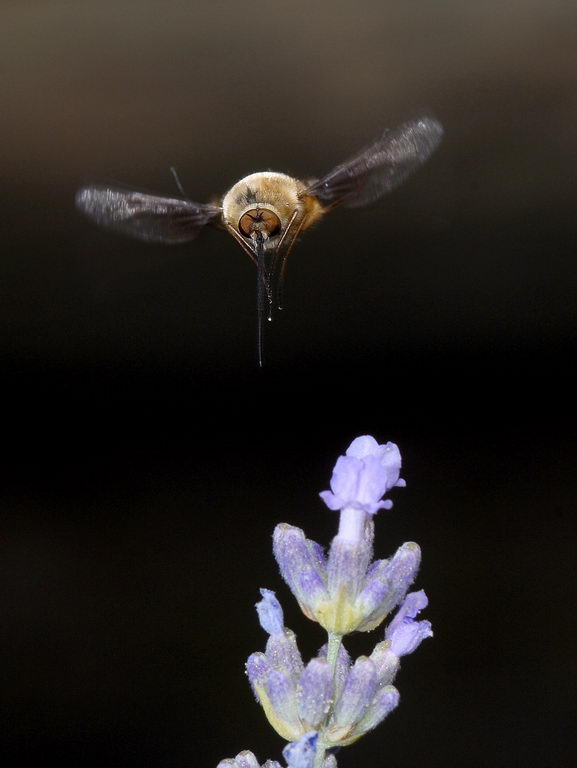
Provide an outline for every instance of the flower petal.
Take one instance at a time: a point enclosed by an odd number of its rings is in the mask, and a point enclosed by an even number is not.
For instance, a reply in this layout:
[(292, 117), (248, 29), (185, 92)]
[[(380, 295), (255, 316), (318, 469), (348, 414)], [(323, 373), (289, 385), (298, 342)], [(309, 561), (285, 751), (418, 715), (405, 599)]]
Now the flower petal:
[(363, 435), (365, 436), (360, 436), (354, 439), (346, 450), (346, 455), (362, 459), (366, 456), (374, 453), (379, 447), (377, 440), (373, 437), (369, 435)]
[(282, 634), (284, 630), (283, 611), (274, 591), (262, 588), (260, 590), (263, 599), (256, 604), (259, 621), (263, 629), (270, 635), (275, 635)]
[(357, 438), (351, 443), (344, 456), (339, 456), (334, 466), (330, 483), (331, 491), (324, 491), (319, 495), (331, 510), (350, 508), (361, 509), (373, 515), (381, 508), (390, 508), (393, 503), (389, 500), (383, 501), (383, 495), (396, 486), (404, 486), (404, 481), (400, 480), (401, 456), (396, 444), (389, 442), (380, 446), (372, 436), (366, 435)]
[(431, 624), (428, 620), (418, 621), (414, 620), (417, 614), (429, 604), (424, 590), (409, 593), (386, 630), (385, 635), (391, 646), (391, 651), (399, 657), (413, 652), (424, 639), (433, 635)]
[(288, 768), (312, 768), (316, 752), (316, 746), (318, 734), (315, 730), (304, 735), (296, 742), (289, 743), (283, 750), (283, 756), (287, 762)]

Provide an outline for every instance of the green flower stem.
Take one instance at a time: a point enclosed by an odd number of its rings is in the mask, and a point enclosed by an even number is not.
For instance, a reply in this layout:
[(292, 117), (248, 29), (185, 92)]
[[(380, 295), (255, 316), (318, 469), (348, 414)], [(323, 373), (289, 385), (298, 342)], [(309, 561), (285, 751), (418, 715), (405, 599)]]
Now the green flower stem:
[(342, 642), (342, 635), (334, 634), (328, 631), (328, 642), (327, 661), (331, 668), (333, 676), (333, 682), (335, 673), (338, 653)]
[[(342, 641), (342, 635), (340, 635), (328, 632), (328, 638), (327, 661), (331, 668), (333, 683), (333, 700), (332, 704), (334, 704), (334, 694), (336, 665), (338, 654)], [(328, 746), (324, 739), (324, 733), (332, 712), (332, 705), (331, 705), (324, 722), (319, 731), (313, 768), (322, 768), (326, 750)]]

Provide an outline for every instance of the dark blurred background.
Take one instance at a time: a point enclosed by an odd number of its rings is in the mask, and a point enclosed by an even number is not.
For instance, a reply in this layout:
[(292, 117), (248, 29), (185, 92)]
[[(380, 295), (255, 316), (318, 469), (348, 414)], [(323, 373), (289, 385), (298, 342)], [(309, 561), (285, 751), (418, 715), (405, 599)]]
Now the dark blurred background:
[[(241, 667), (247, 655), (265, 643), (253, 610), (261, 586), (276, 588), (307, 657), (323, 637), (295, 608), (272, 560), (270, 534), (277, 521), (293, 522), (328, 544), (337, 522), (315, 495), (327, 486), (333, 462), (354, 436), (367, 432), (400, 443), (408, 486), (378, 520), (377, 555), (387, 556), (404, 540), (418, 540), (425, 554), (418, 586), (427, 590), (436, 636), (406, 660), (398, 680), (402, 705), (380, 729), (340, 754), (338, 766), (571, 766), (575, 764), (575, 391), (577, 184), (577, 8), (570, 0), (455, 1), (242, 3), (108, 0), (90, 2), (0, 2), (1, 169), (0, 347), (4, 404), (0, 568), (2, 750), (5, 765), (207, 766), (248, 747), (261, 759), (279, 758), (283, 742), (272, 732), (251, 695)], [(367, 209), (337, 211), (302, 239), (289, 260), (284, 311), (267, 330), (266, 368), (256, 369), (254, 270), (234, 241), (212, 230), (190, 245), (169, 248), (133, 242), (93, 228), (72, 207), (76, 187), (97, 179), (174, 194), (169, 167), (174, 164), (191, 199), (206, 201), (249, 172), (269, 168), (305, 177), (323, 173), (390, 127), (427, 112), (442, 120), (446, 133), (442, 148), (404, 187)], [(381, 633), (352, 638), (351, 651), (368, 652)]]

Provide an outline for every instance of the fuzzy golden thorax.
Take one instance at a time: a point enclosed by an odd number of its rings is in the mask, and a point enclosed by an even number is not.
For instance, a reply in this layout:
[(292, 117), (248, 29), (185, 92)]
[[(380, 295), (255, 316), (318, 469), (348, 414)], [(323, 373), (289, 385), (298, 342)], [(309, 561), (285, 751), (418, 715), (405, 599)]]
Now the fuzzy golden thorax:
[(297, 224), (300, 231), (307, 228), (321, 217), (323, 210), (317, 198), (304, 194), (307, 187), (304, 183), (285, 174), (269, 171), (252, 174), (241, 179), (227, 192), (222, 201), (222, 219), (225, 226), (234, 230), (248, 240), (255, 231), (261, 231), (268, 248), (275, 248), (289, 226)]

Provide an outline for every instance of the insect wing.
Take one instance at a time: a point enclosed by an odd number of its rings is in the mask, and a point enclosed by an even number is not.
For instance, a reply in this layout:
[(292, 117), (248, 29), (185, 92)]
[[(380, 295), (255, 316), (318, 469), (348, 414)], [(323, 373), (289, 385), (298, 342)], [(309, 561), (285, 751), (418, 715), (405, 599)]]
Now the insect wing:
[(341, 204), (347, 207), (358, 207), (374, 201), (384, 194), (391, 191), (406, 180), (418, 167), (426, 161), (439, 144), (443, 133), (441, 124), (432, 118), (422, 118), (416, 121), (408, 122), (393, 130), (386, 130), (376, 142), (348, 161), (339, 165), (326, 175), (308, 187), (305, 194), (316, 196), (324, 205), (331, 206)]
[(174, 244), (193, 240), (202, 228), (220, 214), (221, 210), (218, 206), (201, 204), (184, 199), (152, 195), (137, 191), (104, 186), (89, 186), (79, 190), (76, 196), (76, 206), (99, 225), (145, 241)]

